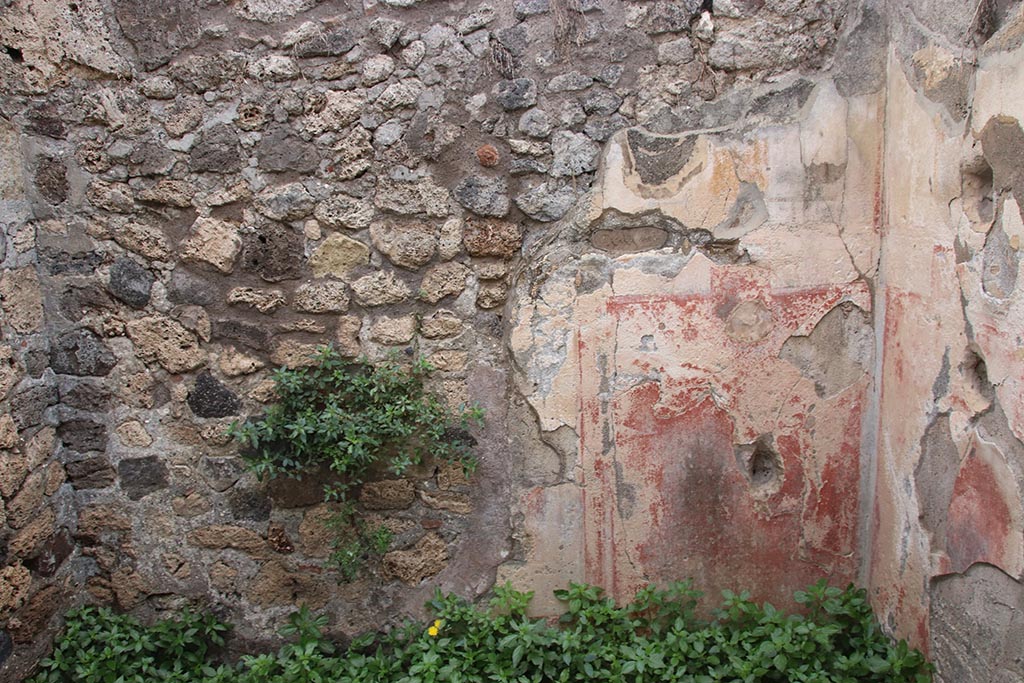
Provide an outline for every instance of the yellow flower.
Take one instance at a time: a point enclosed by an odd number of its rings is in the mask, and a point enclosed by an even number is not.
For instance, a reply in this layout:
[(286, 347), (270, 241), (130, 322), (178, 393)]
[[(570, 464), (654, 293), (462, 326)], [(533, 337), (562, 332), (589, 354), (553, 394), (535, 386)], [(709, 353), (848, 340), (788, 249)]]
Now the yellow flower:
[(440, 619), (434, 621), (433, 625), (428, 628), (427, 632), (430, 637), (436, 637), (439, 633), (439, 629), (442, 623)]

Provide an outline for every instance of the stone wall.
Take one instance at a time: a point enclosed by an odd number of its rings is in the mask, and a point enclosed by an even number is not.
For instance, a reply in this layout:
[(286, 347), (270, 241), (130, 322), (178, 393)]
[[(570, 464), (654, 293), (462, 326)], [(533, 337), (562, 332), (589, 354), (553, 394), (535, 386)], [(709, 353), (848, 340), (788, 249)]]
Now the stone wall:
[[(0, 665), (17, 678), (32, 665), (66, 607), (86, 599), (154, 615), (195, 599), (236, 622), (239, 649), (267, 639), (299, 601), (330, 613), (335, 634), (345, 637), (416, 612), (436, 586), (476, 598), (502, 580), (537, 591), (537, 613), (557, 610), (549, 589), (586, 579), (622, 598), (644, 583), (693, 576), (701, 589), (747, 588), (776, 603), (817, 576), (868, 584), (888, 627), (953, 666), (975, 642), (1014, 643), (1015, 611), (992, 618), (978, 594), (1021, 601), (1020, 435), (1015, 312), (1019, 108), (1011, 97), (1020, 64), (1014, 9), (1004, 4), (751, 0), (456, 0), (178, 0), (157, 4), (127, 0), (0, 0), (0, 304), (0, 573)], [(261, 482), (245, 471), (225, 427), (271, 401), (270, 369), (301, 364), (324, 341), (353, 357), (424, 356), (438, 368), (432, 385), (454, 405), (475, 400), (487, 410), (487, 425), (476, 434), (481, 465), (471, 481), (435, 462), (398, 479), (383, 474), (359, 493), (364, 511), (396, 532), (384, 562), (349, 584), (324, 567), (329, 511), (310, 482)], [(1021, 666), (977, 649), (972, 656), (1011, 673)], [(963, 608), (975, 621), (953, 622)]]

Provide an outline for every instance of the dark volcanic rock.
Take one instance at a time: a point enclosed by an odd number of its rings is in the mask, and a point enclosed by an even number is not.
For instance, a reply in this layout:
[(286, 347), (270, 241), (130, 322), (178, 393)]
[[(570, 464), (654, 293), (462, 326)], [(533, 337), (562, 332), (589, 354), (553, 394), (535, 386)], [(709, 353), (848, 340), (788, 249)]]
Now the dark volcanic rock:
[(235, 342), (256, 350), (263, 351), (268, 350), (270, 339), (270, 331), (265, 327), (233, 319), (225, 319), (212, 322), (212, 334), (215, 339)]
[(9, 658), (13, 651), (13, 644), (10, 635), (5, 631), (0, 631), (0, 666), (3, 666), (4, 662)]
[(45, 265), (49, 274), (54, 275), (68, 274), (79, 275), (91, 275), (104, 260), (104, 251), (98, 248), (91, 251), (64, 251), (48, 245), (40, 246), (39, 253), (41, 263)]
[(236, 395), (212, 376), (207, 370), (198, 375), (195, 385), (187, 395), (187, 403), (194, 414), (199, 417), (223, 417), (237, 414), (240, 407), (240, 401)]
[(105, 410), (110, 399), (110, 394), (107, 388), (98, 382), (71, 380), (67, 382), (62, 382), (59, 393), (59, 400), (62, 405), (94, 412)]
[(116, 480), (116, 473), (106, 457), (91, 457), (85, 459), (66, 463), (65, 470), (69, 480), (76, 489), (90, 489), (105, 488), (113, 484)]
[(57, 433), (66, 448), (77, 452), (102, 451), (106, 448), (107, 442), (106, 426), (95, 421), (84, 419), (76, 419), (64, 422), (57, 428)]
[(512, 110), (528, 108), (537, 103), (537, 88), (534, 80), (527, 78), (516, 78), (518, 79), (500, 81), (495, 88), (496, 101), (506, 110)]
[(163, 489), (167, 487), (169, 481), (167, 468), (156, 455), (139, 458), (135, 458), (121, 461), (118, 466), (121, 487), (131, 500), (138, 500), (150, 494)]
[(50, 157), (41, 157), (38, 162), (34, 178), (36, 186), (45, 199), (54, 204), (59, 204), (65, 200), (68, 192), (67, 169), (62, 160)]
[(40, 549), (33, 558), (26, 562), (26, 566), (35, 573), (43, 577), (52, 577), (74, 550), (74, 545), (70, 532), (65, 528), (61, 528), (58, 532), (45, 541)]
[(304, 141), (287, 128), (279, 127), (264, 135), (256, 149), (260, 167), (266, 170), (279, 172), (284, 171), (293, 171), (303, 173), (308, 173), (316, 170), (319, 163), (319, 158), (314, 145)]
[(193, 272), (179, 265), (174, 269), (167, 287), (169, 300), (174, 303), (206, 306), (215, 302), (218, 298), (218, 289), (215, 283), (202, 275)]
[(242, 267), (244, 271), (256, 274), (266, 281), (273, 282), (298, 278), (301, 273), (303, 258), (303, 241), (301, 235), (286, 226), (275, 223), (258, 227), (255, 232), (245, 235), (243, 239)]
[(303, 58), (314, 57), (340, 56), (348, 52), (356, 45), (358, 37), (354, 32), (346, 28), (337, 28), (299, 43), (293, 49), (295, 56)]
[(116, 298), (136, 309), (144, 308), (149, 301), (151, 288), (154, 281), (154, 275), (131, 259), (122, 257), (116, 260), (110, 271), (109, 290)]
[(42, 423), (47, 409), (58, 402), (58, 388), (52, 384), (40, 384), (25, 388), (17, 392), (10, 400), (10, 413), (18, 429), (22, 430)]
[(56, 106), (51, 103), (43, 103), (30, 110), (27, 115), (29, 132), (56, 139), (63, 139), (66, 135), (66, 128), (61, 115)]
[(221, 124), (212, 127), (203, 133), (201, 139), (192, 150), (191, 162), (191, 169), (198, 172), (205, 171), (217, 173), (229, 173), (239, 171), (242, 165), (242, 161), (237, 133), (229, 126), (225, 124)]
[(260, 489), (240, 488), (231, 492), (228, 497), (229, 506), (235, 519), (254, 521), (265, 521), (269, 519), (271, 510), (271, 501), (266, 491)]
[(64, 334), (56, 335), (51, 348), (50, 360), (53, 371), (58, 374), (68, 374), (80, 376), (106, 376), (117, 362), (112, 352), (99, 336), (87, 329), (80, 329)]
[(453, 193), (460, 205), (472, 212), (482, 216), (503, 217), (507, 215), (510, 209), (510, 200), (508, 194), (508, 187), (504, 178), (493, 178), (482, 176), (470, 176), (461, 181), (456, 187)]
[(687, 137), (681, 139), (648, 135), (638, 130), (632, 129), (627, 132), (628, 145), (638, 173), (642, 181), (647, 184), (660, 184), (680, 171), (690, 158), (696, 141), (696, 137)]
[(245, 471), (245, 466), (242, 460), (236, 457), (203, 457), (199, 464), (199, 474), (211, 489), (218, 492), (223, 492), (229, 489), (241, 478)]
[(194, 0), (184, 0), (139, 2), (135, 0), (114, 0), (113, 4), (116, 18), (125, 36), (136, 50), (139, 62), (144, 70), (151, 70), (168, 62), (179, 50), (196, 44), (201, 34), (200, 14)]

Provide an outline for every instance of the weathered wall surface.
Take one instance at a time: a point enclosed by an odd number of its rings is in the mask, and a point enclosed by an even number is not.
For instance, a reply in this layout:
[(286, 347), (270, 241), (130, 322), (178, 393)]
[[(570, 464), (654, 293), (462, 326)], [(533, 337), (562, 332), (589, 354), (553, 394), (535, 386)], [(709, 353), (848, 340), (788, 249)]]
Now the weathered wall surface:
[[(777, 600), (822, 575), (852, 581), (858, 568), (860, 458), (873, 358), (870, 285), (880, 247), (876, 189), (881, 184), (881, 91), (843, 98), (831, 78), (778, 83), (755, 98), (743, 124), (670, 137), (630, 129), (608, 142), (595, 190), (560, 234), (529, 256), (532, 271), (522, 284), (511, 342), (525, 391), (551, 441), (570, 442), (569, 479), (556, 495), (538, 489), (524, 494), (525, 516), (571, 520), (562, 530), (576, 578), (605, 586), (622, 599), (649, 582), (690, 575), (704, 591), (742, 585), (761, 597)], [(564, 568), (551, 572), (547, 535), (555, 532), (545, 523), (534, 530), (535, 552), (508, 573), (525, 584), (564, 580)], [(771, 118), (758, 118), (758, 102), (772, 101)]]
[(1020, 295), (1016, 292), (1020, 230), (1021, 119), (1022, 16), (993, 4), (970, 8), (936, 3), (918, 7), (915, 2), (892, 13), (895, 29), (888, 79), (885, 192), (887, 217), (878, 290), (883, 323), (877, 490), (871, 575), (881, 615), (897, 633), (931, 649), (943, 681), (1017, 681), (1024, 675), (1024, 660), (1021, 655), (1024, 555), (1022, 376)]
[[(1020, 303), (1015, 291), (1020, 232), (1020, 15), (1016, 3), (791, 2), (787, 0), (457, 0), (174, 0), (0, 1), (0, 537), (0, 667), (19, 678), (43, 648), (62, 608), (86, 599), (153, 614), (190, 599), (218, 606), (238, 627), (241, 644), (265, 638), (298, 601), (328, 611), (338, 634), (351, 634), (416, 611), (435, 586), (477, 597), (504, 579), (538, 592), (537, 611), (554, 611), (549, 590), (586, 579), (623, 598), (643, 583), (694, 577), (701, 589), (746, 588), (776, 603), (818, 576), (867, 582), (888, 628), (932, 649), (947, 680), (1017, 680), (1023, 566)], [(329, 541), (317, 487), (255, 481), (223, 434), (230, 420), (258, 412), (270, 398), (269, 369), (302, 363), (313, 346), (328, 340), (349, 355), (422, 354), (438, 367), (434, 386), (453, 402), (480, 401), (488, 411), (473, 482), (435, 464), (364, 486), (360, 505), (397, 534), (382, 565), (349, 585), (321, 566)]]
[[(265, 638), (298, 601), (331, 612), (335, 630), (347, 635), (418, 610), (434, 585), (476, 597), (535, 557), (545, 515), (565, 513), (564, 524), (579, 524), (576, 511), (542, 505), (524, 515), (521, 492), (535, 489), (537, 498), (579, 498), (575, 437), (537, 423), (532, 393), (524, 401), (506, 348), (508, 293), (525, 242), (537, 245), (594, 183), (603, 143), (632, 125), (662, 136), (713, 126), (732, 133), (702, 137), (698, 154), (716, 159), (731, 200), (710, 202), (701, 230), (732, 220), (737, 236), (763, 223), (766, 183), (735, 174), (764, 172), (763, 165), (729, 160), (762, 153), (739, 132), (754, 120), (793, 126), (809, 100), (823, 106), (840, 95), (797, 76), (827, 64), (846, 16), (846, 3), (719, 2), (714, 14), (701, 15), (701, 2), (522, 0), (516, 2), (183, 0), (156, 4), (129, 0), (13, 0), (0, 6), (0, 143), (3, 187), (2, 454), (0, 657), (13, 677), (32, 664), (63, 607), (87, 599), (147, 613), (193, 598), (218, 606), (236, 623), (241, 642)], [(321, 566), (329, 538), (317, 486), (260, 483), (246, 472), (224, 428), (270, 401), (268, 371), (277, 364), (300, 364), (314, 345), (329, 340), (349, 355), (419, 354), (436, 364), (435, 386), (454, 402), (480, 401), (489, 413), (478, 451), (482, 464), (472, 484), (435, 465), (363, 487), (360, 504), (397, 534), (380, 568), (347, 585)], [(814, 373), (812, 326), (832, 305), (818, 301), (801, 317), (772, 328), (769, 357), (790, 333), (808, 337), (792, 351)], [(810, 137), (803, 144), (832, 184), (828, 201), (815, 199), (815, 220), (839, 197), (845, 153)], [(786, 541), (796, 540), (799, 515), (823, 516), (816, 484), (788, 472), (785, 496), (801, 509), (787, 524)], [(808, 541), (808, 552), (847, 553), (853, 510), (835, 511), (836, 538)], [(750, 281), (747, 297), (768, 305), (791, 285), (763, 278)], [(858, 372), (844, 378), (824, 402), (857, 401), (864, 383)], [(845, 448), (851, 434), (829, 434), (812, 457), (817, 478), (830, 450)], [(747, 444), (773, 429), (760, 418), (725, 442)], [(871, 308), (857, 288), (815, 295)], [(848, 260), (831, 221), (829, 256)], [(811, 285), (853, 282), (848, 263), (841, 278), (813, 277)], [(798, 457), (780, 444), (767, 445), (788, 463)], [(576, 574), (562, 566), (552, 580), (562, 585)], [(785, 73), (785, 88), (763, 84)], [(846, 110), (827, 125), (847, 126)], [(818, 403), (805, 383), (799, 397)], [(553, 547), (548, 562), (566, 555)]]

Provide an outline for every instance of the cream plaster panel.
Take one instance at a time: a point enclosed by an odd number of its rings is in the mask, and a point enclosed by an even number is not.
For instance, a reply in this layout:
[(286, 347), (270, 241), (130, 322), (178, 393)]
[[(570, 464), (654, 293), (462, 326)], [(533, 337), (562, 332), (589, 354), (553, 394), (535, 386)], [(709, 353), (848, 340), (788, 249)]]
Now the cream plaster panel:
[(751, 232), (741, 242), (756, 265), (769, 271), (773, 288), (797, 288), (828, 283), (847, 283), (857, 279), (859, 275), (837, 225), (832, 224), (788, 226), (773, 223)]
[(649, 256), (632, 255), (619, 259), (612, 281), (612, 288), (614, 296), (626, 296), (634, 294), (648, 294), (652, 292), (667, 294), (706, 294), (710, 292), (712, 262), (702, 253), (697, 252), (691, 257), (674, 277), (643, 268), (653, 258)]
[(982, 56), (976, 76), (976, 82), (971, 121), (971, 129), (975, 136), (979, 136), (986, 123), (994, 116), (1002, 115), (1015, 117), (1019, 122), (1024, 120), (1024, 46), (1011, 51), (990, 53)]
[(520, 505), (524, 513), (524, 536), (522, 540), (526, 548), (526, 562), (519, 564), (506, 564), (499, 567), (495, 585), (500, 585), (508, 581), (518, 590), (535, 592), (529, 607), (531, 614), (540, 615), (561, 614), (565, 607), (553, 597), (553, 591), (565, 588), (569, 582), (579, 582), (584, 580), (582, 526), (580, 522), (583, 516), (581, 489), (573, 483), (556, 486), (534, 489), (526, 493)]
[(885, 260), (894, 265), (886, 271), (887, 284), (907, 291), (927, 293), (931, 285), (929, 269), (905, 265), (927, 263), (935, 246), (951, 244), (954, 238), (949, 206), (960, 193), (960, 140), (946, 137), (940, 120), (926, 111), (898, 66), (891, 65), (889, 83), (885, 190), (888, 225)]
[(837, 91), (831, 81), (817, 86), (807, 117), (800, 122), (800, 150), (803, 167), (819, 164), (845, 165), (847, 160), (847, 131), (848, 103)]
[(871, 279), (876, 274), (880, 252), (880, 230), (882, 218), (882, 161), (884, 138), (884, 112), (885, 100), (883, 92), (850, 98), (848, 105), (848, 121), (847, 160), (841, 207), (837, 218), (842, 228), (842, 237), (847, 246), (856, 269), (865, 277)]

